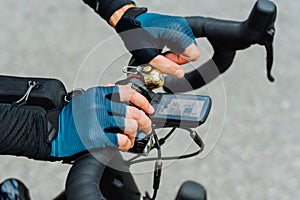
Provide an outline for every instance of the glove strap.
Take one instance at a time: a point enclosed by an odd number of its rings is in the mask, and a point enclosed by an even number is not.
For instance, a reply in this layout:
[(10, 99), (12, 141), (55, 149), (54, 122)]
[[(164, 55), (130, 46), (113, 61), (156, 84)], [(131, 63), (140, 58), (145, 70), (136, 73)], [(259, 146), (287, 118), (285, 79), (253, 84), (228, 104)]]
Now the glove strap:
[(131, 8), (130, 8), (125, 12), (123, 16), (134, 18), (135, 18), (139, 15), (148, 11), (146, 7), (133, 7)]
[(132, 7), (127, 10), (118, 22), (115, 27), (115, 28), (118, 34), (119, 33), (133, 29), (138, 28), (142, 28), (140, 23), (134, 19), (137, 17), (137, 16), (146, 12), (147, 12), (147, 8), (141, 7), (143, 8), (136, 7)]
[[(53, 140), (57, 137), (58, 131), (58, 121), (59, 115), (62, 109), (55, 109), (57, 110), (52, 110), (47, 112), (46, 114), (47, 128), (47, 140), (46, 138), (47, 143), (51, 144)], [(84, 93), (85, 92), (83, 89), (79, 88), (80, 89), (73, 90), (70, 92), (68, 92), (64, 99), (64, 106), (74, 98)]]
[(154, 38), (145, 30), (141, 27), (141, 23), (134, 18), (139, 15), (146, 12), (148, 10), (145, 8), (140, 8), (134, 7), (128, 9), (124, 14), (116, 25), (115, 29), (122, 39), (128, 51), (142, 64), (147, 64), (155, 57), (160, 54), (158, 47)]

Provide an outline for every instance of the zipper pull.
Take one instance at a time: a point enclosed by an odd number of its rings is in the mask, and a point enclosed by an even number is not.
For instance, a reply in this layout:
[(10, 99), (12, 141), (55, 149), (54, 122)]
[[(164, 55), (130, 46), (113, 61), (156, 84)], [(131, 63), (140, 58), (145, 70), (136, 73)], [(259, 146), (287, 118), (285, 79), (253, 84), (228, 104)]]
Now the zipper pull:
[(32, 90), (33, 89), (39, 85), (39, 83), (35, 81), (28, 81), (28, 88), (25, 94), (17, 101), (12, 104), (17, 105), (18, 105), (26, 103)]
[(97, 13), (99, 11), (100, 1), (101, 0), (96, 0), (96, 9), (95, 9)]

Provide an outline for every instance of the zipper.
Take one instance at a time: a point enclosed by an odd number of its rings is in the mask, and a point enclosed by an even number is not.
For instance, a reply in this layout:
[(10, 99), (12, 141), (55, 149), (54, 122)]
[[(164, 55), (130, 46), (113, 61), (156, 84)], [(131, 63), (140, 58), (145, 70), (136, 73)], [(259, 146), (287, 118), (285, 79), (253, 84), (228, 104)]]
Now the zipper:
[(35, 81), (28, 81), (28, 88), (26, 92), (19, 100), (14, 103), (16, 105), (18, 105), (26, 103), (32, 90), (33, 89), (39, 85), (39, 83)]
[(100, 1), (101, 0), (96, 0), (96, 9), (95, 9), (97, 13), (99, 11)]

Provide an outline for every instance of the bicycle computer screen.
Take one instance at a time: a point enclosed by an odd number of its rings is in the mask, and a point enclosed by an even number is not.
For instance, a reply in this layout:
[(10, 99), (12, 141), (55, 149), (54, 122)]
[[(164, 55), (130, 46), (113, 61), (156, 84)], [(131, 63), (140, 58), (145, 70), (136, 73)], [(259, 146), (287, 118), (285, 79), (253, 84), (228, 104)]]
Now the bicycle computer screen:
[(189, 99), (180, 99), (174, 98), (176, 99), (171, 99), (170, 96), (164, 96), (161, 101), (161, 104), (165, 106), (158, 107), (161, 108), (156, 112), (161, 115), (181, 116), (191, 117), (195, 117), (197, 118), (201, 112), (202, 109), (204, 104), (204, 101), (197, 101)]
[[(153, 122), (157, 125), (158, 124), (162, 127), (172, 126), (179, 127), (194, 127), (199, 125), (203, 123), (206, 119), (210, 110), (211, 102), (210, 98), (206, 96), (195, 95), (177, 94), (161, 94), (161, 95), (158, 101), (150, 104), (154, 104), (155, 112), (151, 118)], [(164, 125), (160, 124), (164, 123)]]

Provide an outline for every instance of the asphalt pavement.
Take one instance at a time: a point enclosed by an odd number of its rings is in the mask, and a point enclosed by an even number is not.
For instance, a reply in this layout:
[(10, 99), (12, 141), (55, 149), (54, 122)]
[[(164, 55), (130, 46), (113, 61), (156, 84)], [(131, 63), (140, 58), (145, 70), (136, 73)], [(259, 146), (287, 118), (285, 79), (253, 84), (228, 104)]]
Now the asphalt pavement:
[[(268, 82), (266, 76), (264, 47), (254, 46), (238, 53), (233, 65), (223, 76), (195, 93), (212, 95), (214, 104), (211, 114), (206, 124), (198, 129), (206, 143), (206, 150), (201, 156), (181, 161), (165, 163), (158, 199), (174, 199), (179, 186), (186, 180), (194, 180), (204, 185), (208, 192), (208, 199), (237, 200), (292, 200), (300, 198), (300, 124), (300, 93), (299, 42), (298, 35), (300, 31), (299, 20), (300, 1), (290, 1), (277, 0), (278, 16), (276, 26), (274, 75), (276, 79), (275, 83)], [(79, 86), (84, 88), (107, 82), (113, 82), (122, 75), (120, 69), (127, 64), (129, 56), (112, 28), (80, 1), (68, 0), (37, 1), (29, 0), (0, 0), (0, 66), (1, 74), (60, 78), (69, 90)], [(33, 199), (51, 199), (64, 189), (65, 180), (70, 166), (65, 164), (36, 161), (12, 156), (0, 156), (0, 179), (15, 177), (24, 181), (29, 188)], [(242, 21), (246, 19), (255, 1), (251, 0), (205, 1), (187, 0), (183, 1), (137, 0), (138, 5), (147, 6), (151, 12), (158, 12), (176, 15), (197, 15)], [(186, 134), (178, 131), (163, 150), (163, 155), (180, 154), (193, 150), (193, 145)], [(152, 163), (146, 163), (132, 168), (141, 191), (152, 191)], [(211, 56), (212, 49), (205, 39), (197, 40), (203, 54), (199, 62), (203, 62)]]

